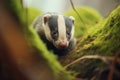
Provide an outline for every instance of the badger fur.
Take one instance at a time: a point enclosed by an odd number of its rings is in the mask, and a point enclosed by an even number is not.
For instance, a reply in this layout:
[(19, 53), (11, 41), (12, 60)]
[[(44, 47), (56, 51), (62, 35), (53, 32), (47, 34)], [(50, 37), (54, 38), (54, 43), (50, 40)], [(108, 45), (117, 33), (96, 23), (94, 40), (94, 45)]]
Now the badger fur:
[(73, 49), (76, 43), (76, 41), (74, 37), (74, 17), (70, 16), (71, 17), (65, 17), (67, 16), (60, 15), (56, 13), (46, 13), (42, 15), (37, 17), (33, 23), (33, 26), (35, 30), (39, 35), (40, 37), (46, 45), (48, 49), (53, 51), (55, 54), (59, 55), (63, 55), (67, 53)]

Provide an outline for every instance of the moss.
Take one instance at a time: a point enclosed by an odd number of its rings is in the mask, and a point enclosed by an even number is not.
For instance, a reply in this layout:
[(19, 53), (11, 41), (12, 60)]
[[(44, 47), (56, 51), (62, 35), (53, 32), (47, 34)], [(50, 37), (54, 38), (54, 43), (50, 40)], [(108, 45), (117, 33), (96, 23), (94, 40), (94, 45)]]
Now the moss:
[[(94, 55), (111, 56), (115, 56), (115, 53), (119, 50), (120, 46), (120, 6), (118, 6), (115, 10), (111, 12), (109, 16), (105, 19), (101, 20), (97, 25), (94, 25), (94, 27), (89, 28), (83, 36), (81, 40), (79, 41), (78, 42), (77, 47), (69, 54), (68, 54), (66, 58), (63, 59), (65, 60), (60, 62), (64, 65), (65, 65), (69, 64), (75, 60), (83, 56), (88, 55)], [(79, 61), (68, 67), (68, 70), (71, 70), (78, 74), (76, 77), (81, 78), (85, 78), (89, 80), (90, 80), (94, 77), (96, 76), (96, 70), (98, 70), (97, 74), (98, 73), (99, 73), (104, 69), (108, 68), (110, 65), (105, 64), (103, 61), (99, 62), (99, 61), (95, 59), (94, 60), (88, 59), (86, 59), (82, 61)]]
[(86, 31), (86, 29), (90, 29), (88, 28), (92, 27), (99, 22), (102, 18), (102, 17), (95, 9), (88, 7), (76, 7), (76, 9), (78, 12), (82, 20), (83, 21), (80, 20), (78, 16), (74, 11), (75, 10), (71, 9), (65, 12), (64, 14), (68, 16), (74, 16), (75, 18), (75, 36), (78, 37), (82, 36)]
[[(120, 39), (119, 30), (120, 32), (120, 15), (119, 10), (120, 12), (120, 7), (119, 7), (111, 13), (108, 17), (108, 18), (102, 21), (94, 27), (88, 30), (88, 32), (83, 38), (80, 44), (79, 43), (79, 47), (83, 46), (86, 50), (86, 46), (87, 46), (87, 50), (85, 51), (89, 51), (88, 55), (91, 51), (91, 54), (95, 54), (106, 55), (114, 55), (117, 50), (119, 49), (120, 45), (119, 43)], [(92, 51), (96, 51), (96, 53), (95, 53)], [(88, 37), (89, 36), (91, 37)], [(93, 40), (90, 40), (91, 39)], [(92, 45), (93, 44), (95, 45)]]

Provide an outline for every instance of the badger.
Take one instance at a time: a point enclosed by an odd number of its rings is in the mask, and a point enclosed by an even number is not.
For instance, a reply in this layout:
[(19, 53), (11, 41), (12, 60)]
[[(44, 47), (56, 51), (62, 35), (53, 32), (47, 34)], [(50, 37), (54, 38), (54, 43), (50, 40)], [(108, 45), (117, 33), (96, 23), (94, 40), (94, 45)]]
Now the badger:
[(74, 20), (75, 20), (73, 16), (68, 16), (70, 17), (65, 16), (55, 13), (48, 13), (50, 12), (46, 13), (37, 17), (34, 21), (33, 24), (33, 26), (35, 30), (38, 34), (40, 38), (46, 45), (48, 49), (48, 50), (52, 50), (55, 54), (60, 55), (58, 56), (64, 55), (71, 51), (75, 46), (76, 44), (76, 40), (74, 36)]

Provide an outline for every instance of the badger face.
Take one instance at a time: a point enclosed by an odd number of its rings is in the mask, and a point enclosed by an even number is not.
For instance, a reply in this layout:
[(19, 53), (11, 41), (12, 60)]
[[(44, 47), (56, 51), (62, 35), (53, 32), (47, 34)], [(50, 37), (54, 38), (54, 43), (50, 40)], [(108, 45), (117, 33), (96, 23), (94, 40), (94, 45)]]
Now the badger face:
[(71, 17), (67, 17), (60, 15), (48, 15), (50, 14), (46, 15), (43, 17), (43, 24), (45, 35), (48, 41), (51, 41), (49, 42), (53, 43), (54, 46), (58, 49), (66, 49), (69, 45), (70, 40), (73, 38), (74, 34), (74, 19), (71, 15)]

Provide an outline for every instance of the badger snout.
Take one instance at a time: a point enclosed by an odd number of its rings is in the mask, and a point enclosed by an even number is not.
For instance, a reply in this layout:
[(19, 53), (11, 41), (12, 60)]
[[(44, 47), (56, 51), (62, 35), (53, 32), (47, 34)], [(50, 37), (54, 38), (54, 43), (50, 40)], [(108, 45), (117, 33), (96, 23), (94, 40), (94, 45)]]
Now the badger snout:
[(67, 42), (63, 41), (61, 41), (61, 43), (60, 41), (58, 45), (60, 49), (66, 49), (68, 47)]
[(57, 41), (55, 44), (55, 46), (59, 49), (66, 49), (68, 46), (68, 41), (63, 41), (65, 40), (61, 41)]

